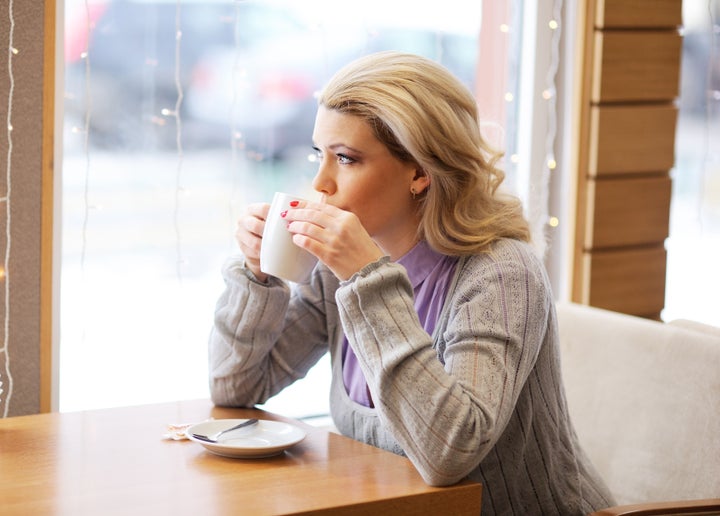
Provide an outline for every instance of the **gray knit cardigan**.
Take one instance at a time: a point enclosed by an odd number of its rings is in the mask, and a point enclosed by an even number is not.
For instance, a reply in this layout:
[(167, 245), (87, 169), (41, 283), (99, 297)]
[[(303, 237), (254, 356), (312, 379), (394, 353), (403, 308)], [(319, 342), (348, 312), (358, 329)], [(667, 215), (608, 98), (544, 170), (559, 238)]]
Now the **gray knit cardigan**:
[[(423, 330), (414, 309), (413, 291), (404, 268), (384, 258), (365, 267), (346, 282), (339, 282), (326, 266), (317, 266), (309, 283), (290, 287), (273, 277), (267, 285), (257, 281), (238, 256), (223, 267), (226, 289), (218, 301), (209, 344), (210, 389), (213, 401), (218, 405), (247, 406), (262, 403), (302, 376), (329, 350), (333, 370), (330, 403), (334, 423), (344, 435), (409, 457), (425, 481), (432, 485), (449, 485), (467, 477), (483, 483), (482, 514), (584, 514), (614, 504), (611, 495), (580, 448), (568, 414), (561, 377), (557, 324), (551, 289), (543, 266), (528, 244), (512, 240), (498, 240), (488, 252), (460, 260), (433, 336)], [(342, 383), (341, 351), (344, 334), (354, 348), (376, 407), (363, 407), (350, 399)]]

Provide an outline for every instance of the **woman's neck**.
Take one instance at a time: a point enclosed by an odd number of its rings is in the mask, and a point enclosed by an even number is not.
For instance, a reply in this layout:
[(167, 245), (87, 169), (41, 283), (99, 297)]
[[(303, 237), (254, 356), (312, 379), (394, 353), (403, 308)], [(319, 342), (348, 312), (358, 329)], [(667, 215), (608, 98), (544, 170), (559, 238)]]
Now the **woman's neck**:
[(389, 241), (375, 241), (385, 254), (390, 256), (391, 261), (396, 261), (410, 251), (420, 240), (415, 229), (412, 233), (409, 233), (400, 238), (396, 238)]

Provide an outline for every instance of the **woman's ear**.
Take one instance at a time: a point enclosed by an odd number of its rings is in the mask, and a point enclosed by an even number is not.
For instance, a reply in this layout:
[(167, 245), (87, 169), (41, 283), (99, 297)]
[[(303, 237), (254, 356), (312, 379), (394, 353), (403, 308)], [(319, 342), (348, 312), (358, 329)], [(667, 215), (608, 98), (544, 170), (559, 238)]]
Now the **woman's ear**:
[(411, 189), (418, 195), (424, 193), (426, 189), (430, 186), (430, 177), (421, 169), (417, 169), (415, 176), (412, 181), (411, 185)]

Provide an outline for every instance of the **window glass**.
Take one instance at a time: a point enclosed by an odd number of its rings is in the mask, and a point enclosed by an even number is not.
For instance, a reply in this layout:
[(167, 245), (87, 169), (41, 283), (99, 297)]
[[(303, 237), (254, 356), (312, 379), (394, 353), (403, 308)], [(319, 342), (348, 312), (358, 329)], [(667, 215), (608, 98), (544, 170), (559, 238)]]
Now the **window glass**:
[[(316, 92), (338, 67), (358, 56), (385, 48), (421, 53), (446, 65), (473, 90), (482, 4), (462, 0), (438, 2), (232, 1), (74, 0), (66, 2), (65, 132), (64, 136), (61, 307), (60, 410), (73, 410), (207, 396), (207, 339), (212, 322), (214, 305), (223, 288), (219, 270), (223, 261), (238, 250), (232, 238), (237, 217), (245, 203), (271, 199), (276, 189), (304, 194), (316, 169), (309, 159)], [(326, 412), (329, 365), (325, 359), (308, 377), (268, 407), (296, 417)]]
[[(484, 118), (485, 131), (501, 130), (497, 142), (507, 151), (508, 186), (526, 199), (530, 181), (515, 169), (523, 158), (516, 132), (521, 94), (520, 64), (552, 53), (521, 40), (529, 7), (549, 9), (550, 1), (524, 5), (521, 0), (484, 4), (498, 9), (488, 26), (509, 35), (505, 75), (498, 73), (503, 61), (480, 68), (482, 84), (476, 82), (482, 3), (459, 0), (432, 2), (367, 0), (357, 3), (317, 0), (214, 1), (164, 0), (65, 0), (65, 125), (63, 163), (60, 379), (60, 409), (71, 410), (207, 396), (206, 343), (216, 300), (223, 288), (219, 272), (222, 262), (237, 249), (232, 237), (237, 216), (246, 203), (270, 199), (276, 189), (304, 193), (315, 171), (310, 143), (315, 107), (314, 94), (338, 67), (361, 54), (388, 48), (422, 53), (444, 64), (478, 93), (490, 81), (501, 80), (502, 120)], [(715, 272), (720, 244), (717, 156), (712, 143), (717, 140), (720, 103), (718, 77), (718, 4), (684, 3), (683, 67), (668, 255), (666, 320), (685, 316), (720, 326), (716, 306), (698, 293), (720, 290)], [(326, 412), (329, 367), (325, 359), (302, 381), (269, 404), (269, 408), (297, 416)], [(490, 37), (489, 54), (497, 56)], [(536, 116), (524, 111), (524, 120)]]
[(720, 17), (720, 2), (683, 2), (683, 46), (679, 114), (676, 132), (675, 163), (670, 219), (670, 236), (667, 241), (667, 270), (666, 301), (663, 320), (671, 320), (681, 318), (692, 319), (720, 327), (720, 311), (714, 298), (720, 287), (720, 276), (717, 272), (717, 265), (720, 261), (720, 163), (717, 144), (720, 139)]

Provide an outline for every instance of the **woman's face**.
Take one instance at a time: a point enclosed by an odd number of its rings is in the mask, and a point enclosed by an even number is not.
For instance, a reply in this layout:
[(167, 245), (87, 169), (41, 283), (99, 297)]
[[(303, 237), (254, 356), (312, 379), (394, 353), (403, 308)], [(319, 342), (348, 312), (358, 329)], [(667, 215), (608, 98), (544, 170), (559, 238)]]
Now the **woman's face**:
[(413, 187), (419, 194), (427, 185), (427, 177), (419, 173), (416, 165), (398, 160), (374, 135), (368, 123), (361, 118), (321, 107), (318, 111), (314, 127), (313, 140), (320, 159), (319, 169), (313, 181), (313, 188), (323, 194), (323, 200), (329, 204), (355, 214), (371, 237), (390, 255), (397, 254), (392, 250), (404, 245), (408, 249), (397, 249), (403, 255), (414, 243), (419, 220), (411, 191)]

